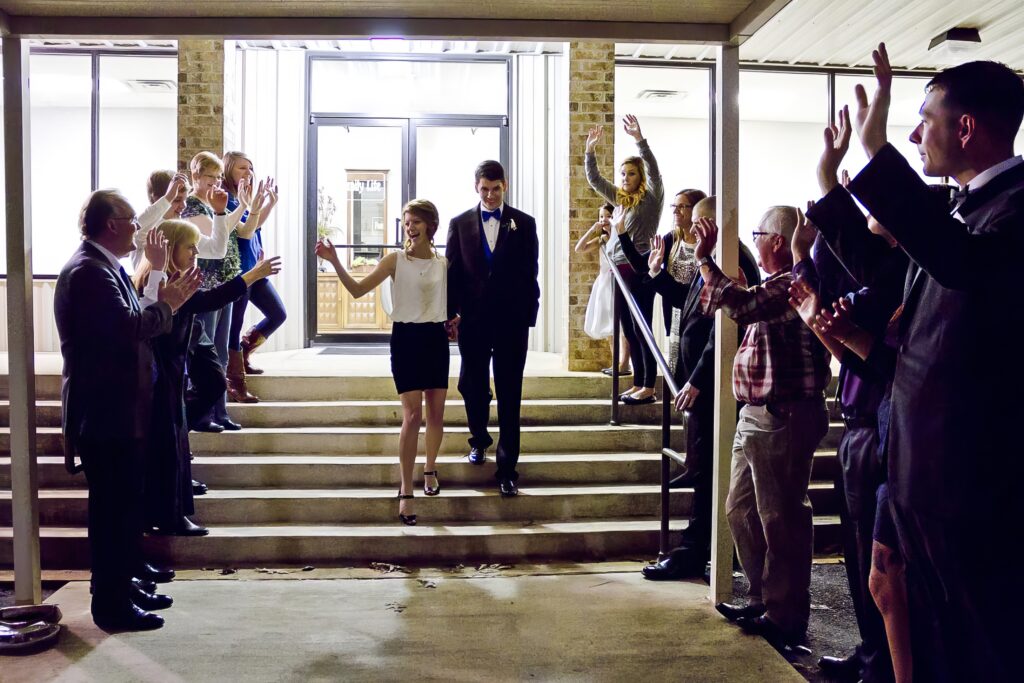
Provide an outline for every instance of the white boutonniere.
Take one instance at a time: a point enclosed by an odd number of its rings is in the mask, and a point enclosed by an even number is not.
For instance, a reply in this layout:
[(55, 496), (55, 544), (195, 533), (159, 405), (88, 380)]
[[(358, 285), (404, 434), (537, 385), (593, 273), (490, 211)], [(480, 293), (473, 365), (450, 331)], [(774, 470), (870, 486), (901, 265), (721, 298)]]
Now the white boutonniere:
[(515, 231), (517, 230), (517, 226), (514, 220), (515, 219), (511, 219), (508, 226), (511, 231)]

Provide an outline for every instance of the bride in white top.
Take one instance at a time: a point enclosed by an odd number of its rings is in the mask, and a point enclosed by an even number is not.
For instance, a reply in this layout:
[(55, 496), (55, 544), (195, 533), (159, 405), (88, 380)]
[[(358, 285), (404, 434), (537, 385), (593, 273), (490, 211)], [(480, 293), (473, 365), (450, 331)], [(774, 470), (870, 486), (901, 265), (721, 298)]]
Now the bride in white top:
[(315, 254), (332, 264), (342, 284), (354, 298), (363, 296), (391, 277), (394, 282), (391, 343), (391, 367), (397, 390), (402, 402), (403, 420), (399, 442), (400, 469), (399, 518), (405, 525), (416, 525), (416, 516), (412, 511), (413, 473), (417, 452), (417, 443), (424, 399), (426, 403), (426, 460), (424, 468), (424, 493), (430, 497), (441, 492), (435, 463), (443, 436), (443, 414), (447, 391), (449, 363), (449, 336), (447, 328), (447, 260), (434, 249), (433, 238), (440, 224), (436, 206), (427, 200), (413, 199), (403, 207), (403, 221), (406, 238), (403, 251), (386, 254), (373, 271), (358, 282), (343, 267), (332, 243), (326, 237), (316, 243)]

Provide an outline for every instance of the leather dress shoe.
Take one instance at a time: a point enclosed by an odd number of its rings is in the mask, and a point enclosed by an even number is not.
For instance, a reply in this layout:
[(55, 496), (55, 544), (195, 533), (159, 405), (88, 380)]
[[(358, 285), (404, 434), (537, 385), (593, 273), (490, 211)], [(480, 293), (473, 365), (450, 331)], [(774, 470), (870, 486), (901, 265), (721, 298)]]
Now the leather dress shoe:
[(680, 559), (669, 556), (654, 564), (643, 567), (642, 572), (645, 579), (656, 581), (666, 581), (697, 577), (701, 575), (704, 563), (695, 558), (691, 561)]
[[(601, 373), (607, 376), (614, 376), (614, 368), (612, 367), (602, 368)], [(620, 377), (631, 376), (633, 373), (631, 369), (624, 370), (626, 371), (620, 370), (618, 374)]]
[(169, 596), (161, 594), (150, 593), (133, 586), (130, 595), (131, 602), (137, 607), (146, 611), (154, 611), (169, 608), (173, 603), (173, 599)]
[(742, 618), (755, 618), (761, 616), (766, 612), (766, 608), (763, 603), (752, 603), (745, 606), (738, 606), (723, 602), (715, 605), (716, 610), (731, 622), (735, 622)]
[(859, 680), (862, 664), (861, 657), (856, 653), (844, 657), (822, 656), (818, 661), (818, 668), (825, 674), (831, 678), (838, 678), (844, 680)]
[(133, 587), (147, 593), (155, 593), (157, 584), (150, 580), (141, 579), (132, 577), (134, 578), (131, 579)]
[(185, 515), (179, 523), (171, 527), (158, 527), (153, 530), (157, 535), (194, 536), (206, 536), (209, 532), (208, 528), (198, 525), (193, 522)]
[[(175, 571), (171, 569), (160, 569), (148, 563), (143, 563), (136, 569), (135, 576), (143, 580), (154, 583), (170, 583), (175, 577)], [(146, 592), (154, 592), (151, 589)]]
[(761, 636), (776, 648), (801, 645), (805, 639), (805, 632), (789, 632), (772, 622), (765, 614), (755, 617), (740, 617), (735, 623), (747, 634)]
[(94, 602), (92, 609), (93, 621), (98, 627), (106, 631), (141, 631), (158, 629), (164, 625), (164, 620), (161, 616), (149, 613), (129, 602), (127, 606), (116, 609), (108, 609)]
[(479, 448), (473, 447), (468, 454), (469, 463), (476, 465), (483, 465), (486, 461), (486, 448), (481, 449)]
[(519, 491), (516, 481), (508, 478), (502, 478), (499, 482), (499, 489), (502, 497), (510, 497), (517, 496)]
[(226, 429), (220, 424), (211, 420), (206, 421), (202, 421), (197, 423), (192, 426), (191, 431), (213, 433), (221, 433)]
[(229, 418), (231, 417), (224, 417), (218, 421), (223, 430), (230, 431), (238, 431), (242, 429), (242, 426)]
[(208, 489), (207, 485), (204, 483), (196, 480), (192, 480), (192, 491), (194, 496), (199, 496), (207, 494)]

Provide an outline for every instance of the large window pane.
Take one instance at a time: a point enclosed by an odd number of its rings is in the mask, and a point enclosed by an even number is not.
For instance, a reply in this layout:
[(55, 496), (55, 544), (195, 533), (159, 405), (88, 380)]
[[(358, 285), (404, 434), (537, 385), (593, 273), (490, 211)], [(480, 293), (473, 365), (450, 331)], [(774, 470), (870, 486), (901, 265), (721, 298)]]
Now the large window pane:
[(508, 110), (508, 62), (401, 61), (397, 60), (332, 60), (313, 60), (311, 79), (311, 107), (313, 112), (324, 112), (404, 116), (422, 114), (505, 115)]
[[(615, 121), (614, 125), (615, 169), (600, 169), (606, 177), (618, 184), (618, 165), (624, 158), (637, 154), (635, 142), (622, 130), (621, 119), (627, 114), (636, 115), (658, 163), (665, 187), (666, 200), (660, 223), (660, 232), (669, 232), (674, 221), (668, 207), (677, 191), (692, 188), (710, 192), (710, 130), (709, 113), (710, 71), (705, 69), (664, 68), (640, 66), (617, 66), (615, 70)], [(583, 164), (581, 159), (572, 162)]]
[[(925, 95), (924, 89), (929, 78), (901, 77), (894, 77), (892, 87), (892, 99), (888, 121), (888, 139), (910, 163), (911, 167), (923, 177), (922, 166), (916, 145), (908, 140), (909, 136), (920, 120), (919, 111)], [(876, 85), (876, 79), (870, 75), (857, 76), (845, 75), (836, 75), (836, 102), (837, 110), (845, 104), (851, 108), (851, 115), (855, 114), (856, 109), (854, 89), (858, 83), (866, 89), (869, 98), (873, 96)], [(855, 132), (852, 137), (850, 148), (843, 166), (853, 178), (868, 161)], [(937, 182), (936, 178), (928, 182)]]
[(146, 181), (151, 171), (159, 169), (173, 170), (176, 164), (177, 59), (173, 56), (100, 56), (100, 70), (99, 187), (120, 189), (138, 213), (148, 205)]
[(822, 150), (822, 131), (827, 122), (827, 77), (823, 74), (740, 71), (740, 159), (739, 232), (741, 240), (754, 250), (752, 233), (765, 210), (774, 205), (805, 206), (807, 201), (819, 197), (815, 168)]
[(500, 159), (500, 129), (496, 127), (417, 126), (416, 131), (416, 196), (432, 201), (438, 209), (441, 221), (435, 240), (436, 244), (445, 244), (449, 220), (480, 201), (474, 189), (474, 170), (483, 159)]
[(91, 57), (87, 55), (35, 55), (30, 56), (31, 148), (31, 179), (33, 248), (33, 272), (37, 274), (57, 274), (79, 243), (78, 216), (81, 207), (91, 190)]

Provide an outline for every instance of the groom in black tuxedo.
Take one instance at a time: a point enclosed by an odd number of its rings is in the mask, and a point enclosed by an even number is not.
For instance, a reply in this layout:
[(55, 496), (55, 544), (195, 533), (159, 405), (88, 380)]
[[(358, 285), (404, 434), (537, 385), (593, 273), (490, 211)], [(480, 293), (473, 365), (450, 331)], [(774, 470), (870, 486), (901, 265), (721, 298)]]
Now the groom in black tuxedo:
[(490, 389), (490, 366), (493, 358), (494, 380), (498, 403), (499, 434), (496, 477), (503, 497), (518, 494), (516, 465), (519, 457), (520, 435), (520, 407), (529, 331), (535, 325), (539, 307), (538, 262), (538, 240), (535, 220), (530, 215), (504, 204), (507, 182), (504, 169), (498, 161), (488, 160), (478, 166), (475, 173), (476, 188), (481, 203), (451, 220), (447, 239), (449, 327), (458, 341), (462, 363), (458, 388), (464, 399), (470, 433), (469, 461), (478, 465), (485, 462), (487, 448), (494, 442), (488, 433), (489, 407), (492, 396)]

